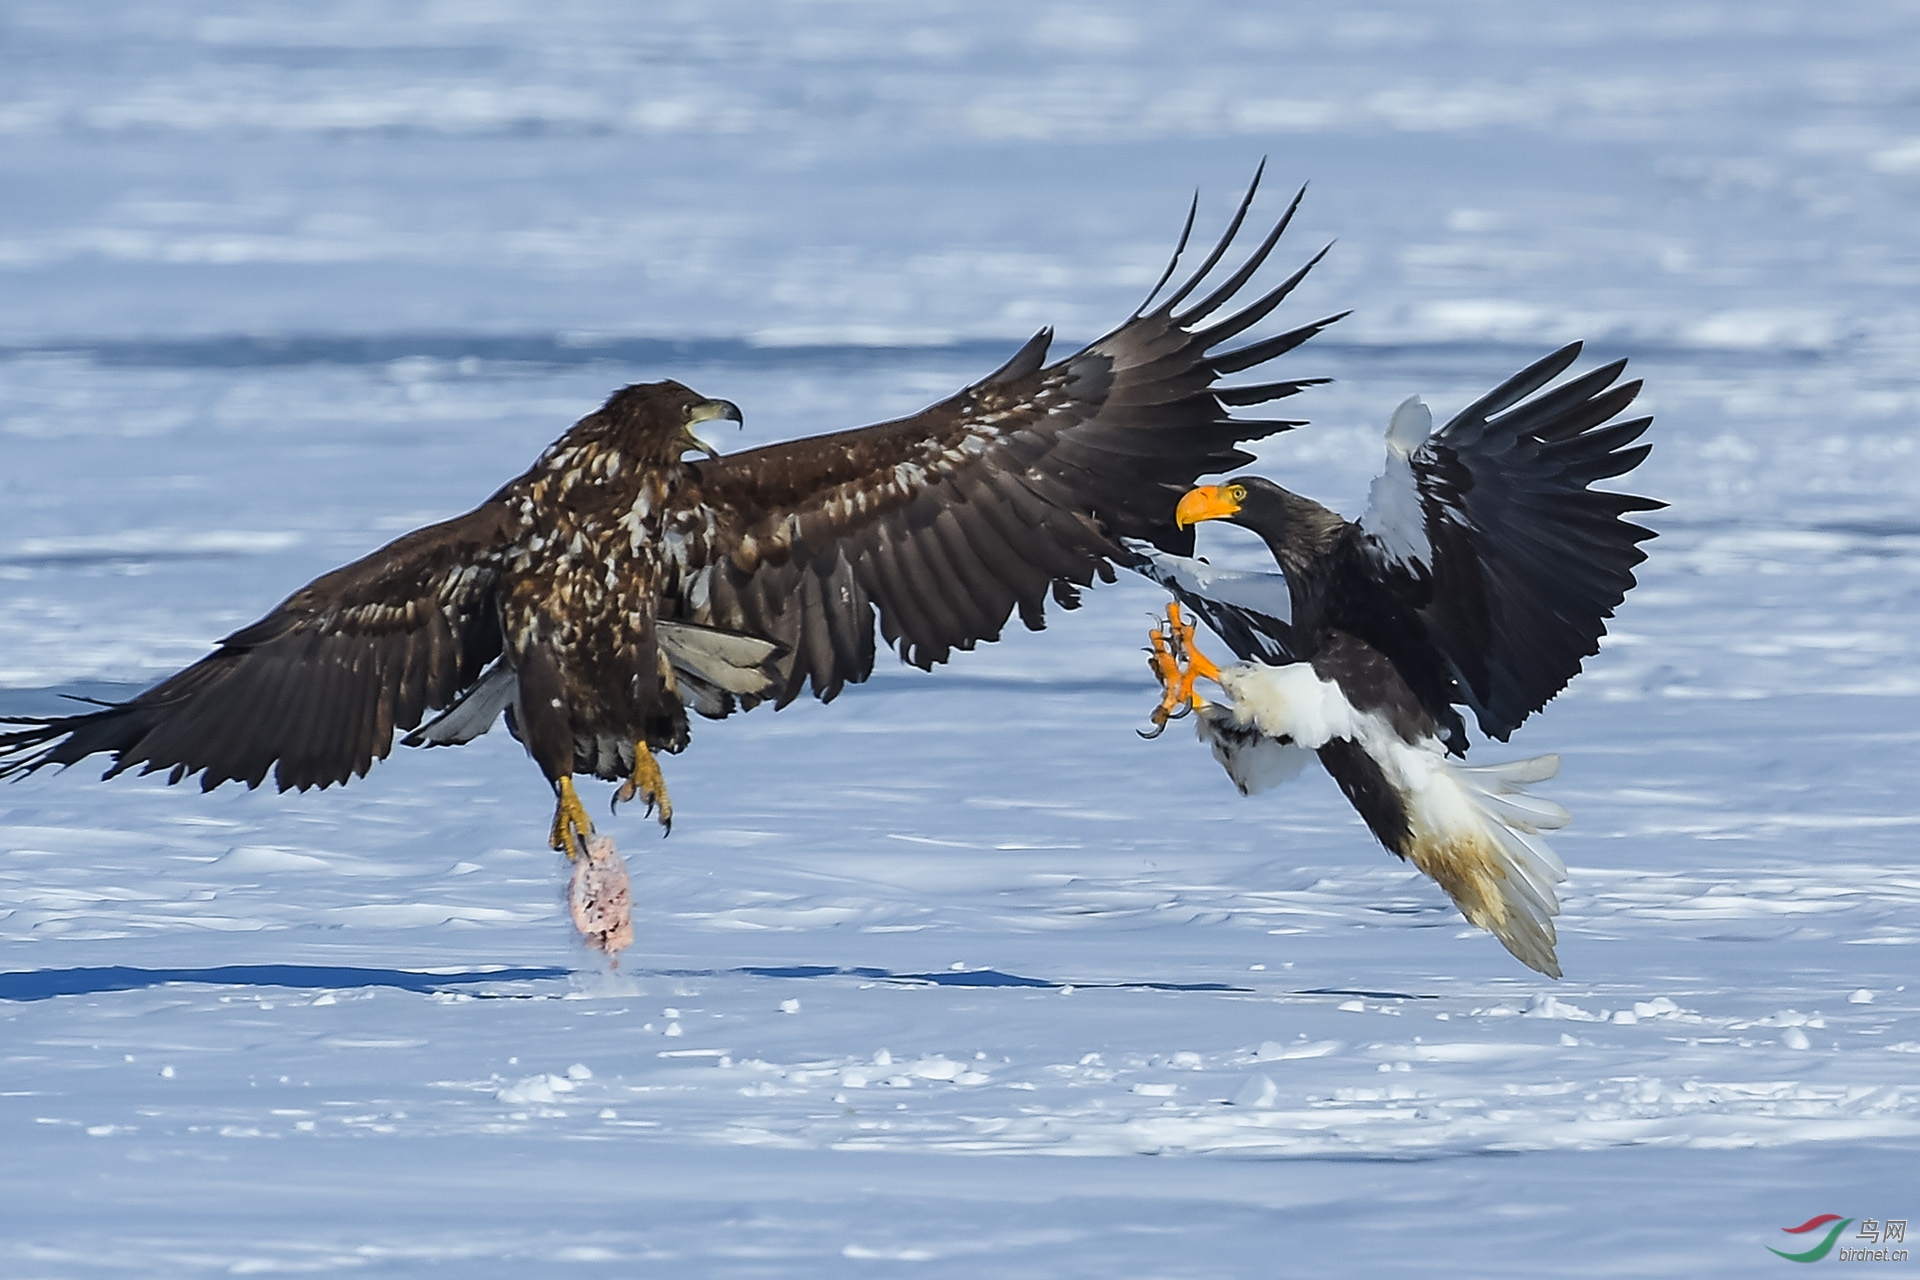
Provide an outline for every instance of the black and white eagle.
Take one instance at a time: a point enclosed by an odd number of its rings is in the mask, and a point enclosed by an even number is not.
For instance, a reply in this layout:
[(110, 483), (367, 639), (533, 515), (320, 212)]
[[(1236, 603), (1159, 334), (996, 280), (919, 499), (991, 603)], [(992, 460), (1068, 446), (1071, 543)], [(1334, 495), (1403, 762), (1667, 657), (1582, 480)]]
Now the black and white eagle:
[[(1558, 773), (1557, 755), (1472, 767), (1458, 762), (1469, 746), (1463, 707), (1487, 736), (1502, 741), (1564, 688), (1592, 653), (1628, 590), (1652, 532), (1626, 518), (1665, 504), (1591, 486), (1628, 474), (1647, 456), (1648, 417), (1614, 421), (1638, 395), (1639, 381), (1619, 383), (1623, 359), (1546, 390), (1580, 355), (1576, 342), (1529, 366), (1432, 433), (1432, 414), (1417, 397), (1398, 406), (1387, 434), (1387, 462), (1362, 519), (1350, 522), (1318, 503), (1253, 475), (1193, 489), (1176, 505), (1179, 526), (1219, 519), (1249, 528), (1266, 543), (1282, 573), (1233, 573), (1138, 542), (1136, 567), (1170, 588), (1177, 601), (1152, 636), (1154, 669), (1166, 687), (1155, 729), (1192, 707), (1198, 730), (1243, 794), (1289, 779), (1316, 755), (1381, 843), (1440, 884), (1472, 924), (1490, 930), (1524, 964), (1557, 978), (1555, 886), (1567, 871), (1540, 833), (1566, 824), (1567, 811), (1525, 789)], [(1195, 649), (1183, 605), (1216, 631), (1242, 661), (1218, 667)], [(1192, 691), (1196, 677), (1217, 682), (1228, 701), (1213, 703)]]
[(410, 745), (458, 744), (485, 732), (503, 712), (556, 793), (551, 843), (571, 856), (594, 830), (573, 784), (577, 772), (623, 783), (617, 798), (643, 797), (668, 826), (673, 812), (655, 755), (686, 746), (689, 710), (714, 718), (764, 702), (785, 706), (807, 689), (824, 701), (871, 674), (881, 643), (922, 669), (997, 637), (1012, 616), (1039, 630), (1048, 599), (1071, 609), (1078, 589), (1112, 577), (1123, 537), (1190, 550), (1172, 515), (1177, 496), (1197, 479), (1252, 460), (1237, 444), (1300, 424), (1232, 417), (1231, 408), (1286, 398), (1319, 379), (1221, 380), (1264, 367), (1341, 317), (1333, 316), (1230, 347), (1293, 292), (1320, 255), (1268, 289), (1248, 290), (1299, 206), (1298, 196), (1247, 256), (1204, 290), (1247, 219), (1259, 174), (1215, 248), (1163, 298), (1194, 224), (1191, 208), (1172, 261), (1142, 308), (1085, 349), (1049, 364), (1047, 330), (978, 382), (908, 418), (718, 457), (695, 432), (704, 423), (742, 418), (738, 407), (670, 381), (625, 387), (567, 431), (527, 470), (468, 513), (413, 532), (303, 587), (199, 661), (128, 701), (69, 716), (14, 719), (0, 738), (0, 778), (106, 754), (109, 777), (134, 769), (212, 788), (230, 781), (303, 790), (346, 782), (389, 754), (397, 733)]

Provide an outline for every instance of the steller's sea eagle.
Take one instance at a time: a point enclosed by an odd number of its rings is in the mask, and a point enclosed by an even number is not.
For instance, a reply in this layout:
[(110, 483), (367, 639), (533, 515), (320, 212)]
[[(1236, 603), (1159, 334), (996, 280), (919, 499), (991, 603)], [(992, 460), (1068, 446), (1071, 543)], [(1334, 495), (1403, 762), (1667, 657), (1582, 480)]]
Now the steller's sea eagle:
[[(1577, 342), (1521, 371), (1431, 435), (1432, 413), (1415, 397), (1404, 402), (1391, 418), (1386, 472), (1373, 485), (1370, 510), (1356, 523), (1258, 476), (1194, 488), (1175, 507), (1179, 526), (1219, 519), (1249, 528), (1266, 543), (1283, 575), (1219, 572), (1207, 564), (1139, 543), (1137, 567), (1169, 587), (1177, 599), (1151, 637), (1154, 669), (1166, 687), (1154, 730), (1192, 707), (1199, 732), (1244, 794), (1292, 777), (1315, 754), (1380, 842), (1440, 884), (1472, 924), (1490, 930), (1524, 964), (1557, 978), (1554, 889), (1566, 868), (1538, 833), (1565, 825), (1566, 810), (1523, 789), (1556, 775), (1557, 755), (1474, 767), (1454, 762), (1469, 745), (1459, 706), (1471, 711), (1483, 733), (1501, 741), (1563, 689), (1598, 644), (1654, 533), (1625, 518), (1665, 504), (1589, 486), (1633, 471), (1650, 449), (1637, 441), (1652, 419), (1613, 421), (1639, 393), (1638, 381), (1616, 384), (1624, 359), (1544, 391), (1580, 354)], [(1220, 668), (1196, 650), (1182, 602), (1220, 634), (1242, 661)], [(1196, 677), (1217, 682), (1230, 701), (1214, 704), (1193, 692)]]
[(108, 777), (133, 769), (211, 788), (230, 781), (300, 790), (346, 782), (389, 753), (397, 731), (413, 746), (468, 742), (504, 714), (557, 795), (550, 843), (574, 856), (594, 830), (572, 781), (577, 772), (623, 783), (615, 800), (642, 797), (668, 827), (673, 812), (655, 754), (687, 745), (689, 709), (716, 718), (764, 701), (785, 706), (807, 688), (826, 701), (873, 671), (878, 635), (907, 662), (926, 669), (999, 634), (1012, 615), (1039, 630), (1048, 598), (1071, 609), (1077, 592), (1129, 560), (1120, 538), (1190, 550), (1171, 517), (1175, 498), (1198, 478), (1251, 461), (1236, 445), (1300, 423), (1231, 417), (1229, 408), (1282, 399), (1321, 379), (1272, 379), (1222, 387), (1221, 378), (1263, 367), (1341, 317), (1333, 316), (1227, 350), (1287, 297), (1321, 255), (1269, 289), (1246, 294), (1299, 205), (1299, 195), (1242, 262), (1195, 298), (1242, 229), (1259, 174), (1217, 244), (1192, 275), (1156, 303), (1189, 240), (1197, 198), (1168, 267), (1140, 310), (1087, 348), (1049, 365), (1047, 329), (980, 381), (908, 418), (718, 457), (694, 432), (705, 422), (741, 419), (739, 408), (670, 381), (624, 387), (549, 446), (532, 467), (469, 513), (416, 531), (303, 587), (206, 657), (130, 700), (72, 716), (9, 719), (18, 729), (0, 734), (0, 777), (109, 754)]

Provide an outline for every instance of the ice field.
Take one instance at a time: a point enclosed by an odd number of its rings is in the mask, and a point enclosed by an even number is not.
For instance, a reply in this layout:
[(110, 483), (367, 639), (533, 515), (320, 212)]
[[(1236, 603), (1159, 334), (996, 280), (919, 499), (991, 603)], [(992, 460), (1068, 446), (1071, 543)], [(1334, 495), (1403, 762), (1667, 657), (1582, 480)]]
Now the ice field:
[[(1529, 973), (1374, 840), (1323, 775), (1242, 800), (1185, 726), (1139, 740), (1158, 692), (1140, 653), (1158, 589), (1126, 580), (930, 674), (889, 661), (838, 700), (706, 723), (665, 767), (677, 814), (670, 839), (635, 811), (605, 822), (634, 873), (637, 942), (613, 972), (573, 938), (541, 775), (502, 731), (457, 751), (406, 751), (343, 790), (287, 796), (47, 771), (0, 790), (0, 1275), (23, 1278), (255, 1274), (525, 1276), (1755, 1276), (1811, 1217), (1920, 1219), (1920, 674), (1920, 12), (1906, 4), (1321, 5), (445, 4), (71, 5), (15, 0), (0, 16), (0, 715), (136, 693), (323, 571), (480, 500), (619, 384), (669, 376), (745, 409), (729, 449), (906, 414), (987, 372), (1044, 323), (1068, 351), (1127, 316), (1158, 274), (1197, 185), (1201, 236), (1219, 228), (1263, 155), (1267, 214), (1312, 180), (1272, 273), (1338, 243), (1278, 319), (1355, 312), (1278, 367), (1336, 379), (1281, 406), (1313, 425), (1260, 444), (1261, 472), (1352, 514), (1363, 505), (1392, 407), (1417, 392), (1444, 418), (1551, 347), (1585, 338), (1581, 370), (1624, 354), (1657, 421), (1633, 488), (1671, 503), (1608, 643), (1566, 693), (1486, 758), (1560, 752), (1563, 982)], [(1206, 529), (1209, 554), (1255, 565), (1257, 543)]]

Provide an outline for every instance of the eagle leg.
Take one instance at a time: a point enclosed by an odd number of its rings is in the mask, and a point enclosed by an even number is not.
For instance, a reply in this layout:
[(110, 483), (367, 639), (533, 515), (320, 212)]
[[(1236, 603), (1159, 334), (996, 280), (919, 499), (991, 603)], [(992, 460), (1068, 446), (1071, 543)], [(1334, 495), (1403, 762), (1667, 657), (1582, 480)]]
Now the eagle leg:
[(1187, 714), (1205, 703), (1194, 691), (1195, 680), (1205, 678), (1218, 682), (1221, 673), (1216, 664), (1198, 650), (1194, 642), (1195, 626), (1184, 619), (1178, 602), (1168, 604), (1166, 620), (1149, 631), (1150, 668), (1163, 686), (1163, 697), (1151, 714), (1153, 731), (1140, 731), (1144, 738), (1158, 737), (1169, 721)]
[(549, 843), (554, 850), (565, 852), (570, 859), (576, 858), (585, 850), (588, 837), (594, 835), (594, 827), (575, 789), (570, 775), (563, 775), (554, 784), (557, 800)]
[(670, 833), (672, 821), (672, 806), (662, 771), (648, 744), (644, 740), (635, 742), (634, 753), (635, 762), (631, 776), (622, 785), (613, 798), (613, 806), (632, 801), (637, 797), (644, 798), (649, 813), (657, 811), (658, 819), (664, 830), (663, 834)]

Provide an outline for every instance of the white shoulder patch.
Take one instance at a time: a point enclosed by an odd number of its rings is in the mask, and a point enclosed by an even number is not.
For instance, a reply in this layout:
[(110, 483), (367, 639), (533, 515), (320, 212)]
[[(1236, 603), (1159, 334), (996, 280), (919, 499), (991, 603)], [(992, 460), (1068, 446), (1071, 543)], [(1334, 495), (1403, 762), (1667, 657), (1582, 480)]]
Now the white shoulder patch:
[(1430, 408), (1416, 395), (1405, 399), (1393, 413), (1387, 433), (1389, 451), (1408, 458), (1426, 442), (1432, 431), (1433, 418)]
[(1413, 456), (1430, 438), (1433, 420), (1431, 411), (1417, 395), (1402, 402), (1393, 414), (1386, 437), (1386, 463), (1384, 471), (1371, 485), (1368, 510), (1359, 523), (1386, 555), (1400, 562), (1430, 567), (1432, 554)]

